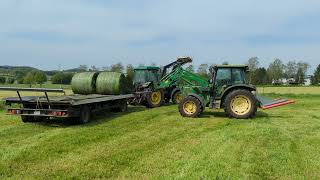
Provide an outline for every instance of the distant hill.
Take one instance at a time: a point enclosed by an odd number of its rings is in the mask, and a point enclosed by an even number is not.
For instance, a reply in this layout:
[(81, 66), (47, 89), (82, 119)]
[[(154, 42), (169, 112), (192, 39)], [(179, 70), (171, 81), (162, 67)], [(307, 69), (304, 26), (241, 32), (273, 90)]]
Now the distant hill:
[(17, 71), (15, 70), (20, 71), (27, 71), (38, 70), (37, 68), (26, 66), (10, 66), (6, 65), (4, 66), (0, 66), (0, 72), (7, 71), (7, 72), (10, 71)]

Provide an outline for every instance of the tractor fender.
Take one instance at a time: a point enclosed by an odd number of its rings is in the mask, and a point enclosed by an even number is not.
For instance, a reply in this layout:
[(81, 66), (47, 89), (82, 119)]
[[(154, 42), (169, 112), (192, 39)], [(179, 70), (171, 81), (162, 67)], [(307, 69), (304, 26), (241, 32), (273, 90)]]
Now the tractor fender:
[(180, 88), (176, 88), (174, 89), (173, 89), (171, 93), (170, 98), (173, 99), (174, 94), (179, 91), (180, 91)]
[(192, 96), (198, 99), (200, 100), (198, 101), (200, 101), (202, 106), (205, 107), (205, 103), (204, 98), (197, 94), (193, 93), (189, 93), (188, 96)]
[(238, 89), (244, 89), (250, 91), (256, 91), (256, 87), (252, 85), (240, 84), (238, 85), (234, 85), (229, 87), (225, 89), (221, 97), (221, 101), (220, 105), (221, 109), (223, 107), (226, 96), (231, 92)]

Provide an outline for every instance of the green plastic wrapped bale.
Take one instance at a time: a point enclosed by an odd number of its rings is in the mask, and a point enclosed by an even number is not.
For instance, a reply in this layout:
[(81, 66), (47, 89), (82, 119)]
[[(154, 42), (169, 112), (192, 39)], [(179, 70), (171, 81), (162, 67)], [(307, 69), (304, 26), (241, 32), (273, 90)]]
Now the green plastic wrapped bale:
[(98, 94), (109, 95), (115, 95), (124, 94), (126, 91), (126, 79), (124, 75), (120, 73), (114, 72), (103, 72), (98, 75), (96, 83), (96, 90)]
[(99, 73), (95, 72), (84, 72), (82, 73), (78, 73), (73, 76), (71, 84), (72, 90), (74, 94), (84, 94), (82, 95), (94, 94), (96, 91), (96, 80)]

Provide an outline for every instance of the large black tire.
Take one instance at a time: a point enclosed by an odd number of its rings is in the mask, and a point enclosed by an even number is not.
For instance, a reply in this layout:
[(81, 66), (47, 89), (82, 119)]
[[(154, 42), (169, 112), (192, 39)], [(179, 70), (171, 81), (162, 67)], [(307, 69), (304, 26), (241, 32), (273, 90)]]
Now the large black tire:
[(148, 94), (146, 100), (147, 100), (146, 105), (147, 108), (153, 108), (160, 107), (164, 102), (164, 94), (162, 90), (156, 90)]
[(77, 118), (77, 123), (80, 124), (85, 124), (89, 122), (90, 122), (91, 116), (91, 112), (90, 107), (86, 106), (82, 106), (84, 107), (81, 107), (80, 112), (80, 116), (81, 117)]
[(226, 96), (224, 105), (224, 109), (227, 115), (232, 118), (242, 119), (253, 118), (255, 115), (257, 111), (257, 102), (255, 97), (250, 91), (246, 90), (235, 90), (231, 92)]
[(191, 96), (189, 96), (185, 98), (179, 103), (179, 110), (180, 114), (184, 117), (195, 118), (199, 117), (203, 110), (200, 100), (198, 98)]
[(177, 91), (173, 94), (172, 98), (172, 102), (175, 104), (179, 104), (182, 100), (182, 95), (180, 90), (178, 91)]

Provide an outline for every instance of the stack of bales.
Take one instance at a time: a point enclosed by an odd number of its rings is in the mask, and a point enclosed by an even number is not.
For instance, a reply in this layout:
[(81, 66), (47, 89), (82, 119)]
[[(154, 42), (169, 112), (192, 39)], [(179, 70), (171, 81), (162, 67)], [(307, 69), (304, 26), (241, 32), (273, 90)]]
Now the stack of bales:
[(81, 73), (78, 73), (73, 76), (71, 84), (72, 90), (75, 94), (81, 94), (85, 95), (92, 94), (113, 95), (116, 95), (128, 93), (127, 86), (127, 80), (124, 74), (115, 72), (103, 72), (99, 73), (95, 72), (85, 72)]

